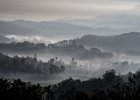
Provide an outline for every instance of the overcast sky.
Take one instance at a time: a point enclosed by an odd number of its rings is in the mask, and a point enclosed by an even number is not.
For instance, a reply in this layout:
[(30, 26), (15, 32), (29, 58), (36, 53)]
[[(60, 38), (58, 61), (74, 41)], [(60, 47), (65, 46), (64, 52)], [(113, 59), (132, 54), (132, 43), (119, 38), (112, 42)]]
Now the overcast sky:
[[(95, 19), (101, 16), (102, 16), (106, 15), (111, 16), (115, 14), (119, 15), (120, 14), (124, 13), (125, 11), (127, 12), (137, 8), (140, 4), (140, 1), (138, 0), (0, 0), (0, 19), (9, 20), (18, 19), (37, 20), (35, 21), (46, 20), (65, 20), (84, 19)], [(130, 15), (134, 13), (132, 12), (131, 12)], [(137, 11), (136, 13), (138, 13)]]
[[(61, 24), (63, 28), (59, 28), (60, 25), (57, 26), (57, 24), (50, 28), (45, 31), (45, 34), (52, 34), (52, 36), (59, 36), (55, 34), (63, 35), (61, 37), (65, 36), (63, 39), (66, 39), (66, 34), (67, 32), (68, 38), (79, 37), (79, 33), (84, 34), (106, 35), (111, 35), (125, 33), (136, 31), (134, 32), (140, 32), (140, 0), (0, 0), (0, 20), (15, 20), (19, 19), (37, 21), (51, 21), (58, 22), (58, 21), (72, 24), (77, 25), (81, 28), (76, 29), (78, 30), (71, 29), (71, 27), (66, 28)], [(82, 30), (83, 26), (87, 28), (91, 28), (91, 30)], [(6, 31), (7, 29), (9, 27), (4, 27)], [(10, 34), (15, 34), (10, 31), (9, 35)], [(18, 27), (16, 25), (13, 30)], [(53, 29), (55, 28), (57, 27), (57, 30)], [(1, 33), (6, 33), (5, 31)], [(40, 34), (40, 32), (37, 33)]]

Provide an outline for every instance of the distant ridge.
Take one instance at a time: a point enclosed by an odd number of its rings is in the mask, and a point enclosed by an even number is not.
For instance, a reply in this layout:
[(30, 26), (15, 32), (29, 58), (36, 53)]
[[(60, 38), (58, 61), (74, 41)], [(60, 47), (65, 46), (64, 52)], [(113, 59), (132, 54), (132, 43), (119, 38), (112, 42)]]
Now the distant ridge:
[(86, 34), (94, 34), (107, 35), (116, 34), (128, 31), (132, 30), (131, 29), (129, 30), (119, 29), (108, 27), (91, 27), (81, 24), (77, 24), (67, 21), (42, 21), (38, 22), (36, 21), (20, 20), (16, 20), (14, 21), (0, 21), (0, 34), (7, 35), (22, 35), (31, 36), (38, 35), (47, 38), (55, 40), (55, 42), (57, 42), (65, 39), (69, 39), (77, 37), (80, 37)]
[[(140, 32), (129, 32), (131, 33), (126, 33), (118, 35), (106, 36), (89, 35), (84, 35), (83, 37), (67, 41), (67, 43), (71, 43), (72, 44), (74, 43), (76, 45), (81, 45), (89, 47), (97, 47), (102, 49), (107, 50), (118, 52), (123, 52), (131, 54), (131, 53), (134, 54), (140, 54)], [(62, 42), (63, 44), (63, 41), (56, 43), (60, 45), (61, 45)], [(66, 44), (66, 41), (65, 42)]]

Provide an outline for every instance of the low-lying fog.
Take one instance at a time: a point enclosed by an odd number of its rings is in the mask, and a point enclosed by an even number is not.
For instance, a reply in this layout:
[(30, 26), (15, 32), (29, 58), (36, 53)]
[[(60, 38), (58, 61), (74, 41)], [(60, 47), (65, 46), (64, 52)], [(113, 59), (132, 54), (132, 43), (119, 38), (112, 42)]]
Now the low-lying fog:
[[(73, 79), (78, 79), (85, 80), (96, 77), (102, 77), (102, 76), (105, 72), (107, 70), (111, 69), (115, 69), (117, 73), (118, 74), (122, 74), (120, 75), (126, 74), (131, 71), (132, 72), (136, 72), (140, 67), (140, 60), (139, 62), (140, 56), (130, 56), (130, 55), (114, 53), (114, 56), (111, 58), (98, 58), (90, 60), (83, 60), (73, 59), (73, 62), (75, 62), (75, 66), (69, 67), (71, 66), (69, 66), (72, 60), (72, 58), (70, 57), (62, 56), (57, 58), (59, 59), (65, 63), (66, 70), (64, 72), (57, 74), (53, 74), (48, 76), (32, 74), (22, 74), (17, 73), (6, 75), (6, 77), (15, 78), (20, 78), (25, 81), (31, 81), (35, 83), (41, 83), (42, 85), (45, 84), (51, 84), (61, 82), (61, 81), (70, 77), (75, 78)], [(45, 62), (47, 62), (49, 59), (57, 57), (55, 55), (45, 54), (37, 54), (37, 58)], [(32, 55), (18, 55), (21, 56), (34, 56)], [(7, 54), (10, 56), (15, 56), (15, 54)]]

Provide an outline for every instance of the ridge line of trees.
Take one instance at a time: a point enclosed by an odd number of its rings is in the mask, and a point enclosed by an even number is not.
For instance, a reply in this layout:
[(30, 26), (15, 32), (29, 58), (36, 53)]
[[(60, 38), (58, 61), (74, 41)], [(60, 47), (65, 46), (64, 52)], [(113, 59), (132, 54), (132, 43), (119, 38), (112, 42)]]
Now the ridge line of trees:
[(57, 84), (53, 85), (46, 86), (42, 86), (39, 84), (34, 85), (29, 82), (23, 82), (19, 79), (15, 80), (10, 80), (2, 78), (0, 78), (0, 97), (5, 99), (6, 100), (51, 100), (139, 100), (140, 98), (140, 73), (139, 71), (133, 74), (132, 72), (128, 73), (128, 80), (126, 81), (124, 81), (121, 75), (116, 75), (116, 74), (115, 70), (108, 70), (110, 71), (106, 71), (106, 72), (102, 77), (90, 79), (86, 81), (75, 80), (71, 78), (65, 80)]

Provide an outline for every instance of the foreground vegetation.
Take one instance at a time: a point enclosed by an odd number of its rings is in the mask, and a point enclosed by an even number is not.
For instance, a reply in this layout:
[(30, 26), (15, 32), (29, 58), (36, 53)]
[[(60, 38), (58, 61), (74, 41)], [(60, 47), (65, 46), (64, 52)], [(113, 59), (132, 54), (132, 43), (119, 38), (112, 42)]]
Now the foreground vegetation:
[(97, 78), (91, 79), (86, 81), (74, 80), (71, 78), (68, 79), (63, 81), (60, 83), (54, 85), (46, 86), (42, 86), (38, 84), (35, 85), (30, 83), (31, 82), (23, 82), (19, 79), (15, 80), (11, 80), (2, 78), (0, 80), (0, 97), (3, 98), (5, 99), (3, 100), (139, 100), (140, 98), (140, 72), (136, 72), (135, 74), (130, 73), (129, 74), (124, 76), (128, 78), (126, 78), (125, 82), (123, 76), (118, 75), (114, 74), (117, 73), (113, 70), (109, 70), (111, 71), (107, 71), (101, 78)]

